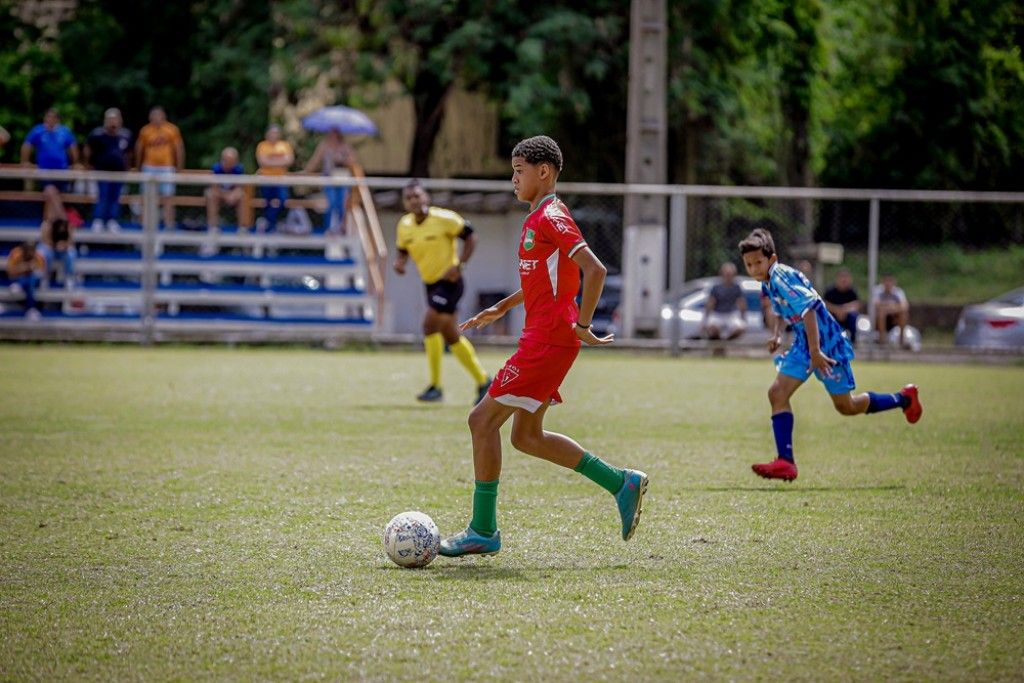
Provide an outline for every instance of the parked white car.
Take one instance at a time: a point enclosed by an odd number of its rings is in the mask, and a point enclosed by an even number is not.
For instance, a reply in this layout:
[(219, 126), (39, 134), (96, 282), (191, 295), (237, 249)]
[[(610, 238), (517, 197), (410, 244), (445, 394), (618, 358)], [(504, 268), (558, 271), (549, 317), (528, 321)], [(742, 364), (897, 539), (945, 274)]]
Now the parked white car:
[[(678, 313), (680, 325), (680, 339), (697, 339), (703, 337), (702, 326), (704, 307), (713, 286), (722, 280), (717, 276), (693, 280), (686, 283), (678, 300)], [(768, 342), (769, 332), (765, 325), (761, 299), (761, 284), (749, 277), (736, 276), (735, 280), (742, 288), (747, 304), (745, 319), (748, 328), (741, 339)], [(671, 338), (672, 308), (667, 302), (661, 309), (661, 321), (659, 333), (662, 338)]]

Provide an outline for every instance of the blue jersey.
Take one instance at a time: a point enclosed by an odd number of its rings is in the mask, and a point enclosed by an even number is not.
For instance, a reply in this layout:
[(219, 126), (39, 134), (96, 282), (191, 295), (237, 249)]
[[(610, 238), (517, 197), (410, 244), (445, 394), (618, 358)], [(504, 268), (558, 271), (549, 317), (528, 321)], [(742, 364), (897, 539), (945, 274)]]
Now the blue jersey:
[(47, 128), (44, 124), (38, 124), (31, 129), (25, 141), (29, 145), (36, 149), (36, 163), (39, 169), (68, 169), (69, 163), (68, 148), (75, 144), (75, 137), (67, 127), (58, 124), (52, 130)]
[(793, 348), (809, 351), (803, 316), (811, 309), (815, 311), (818, 327), (820, 348), (824, 354), (839, 362), (848, 361), (854, 358), (853, 347), (842, 333), (843, 329), (827, 310), (821, 298), (803, 273), (791, 267), (777, 262), (769, 270), (769, 279), (762, 284), (762, 293), (769, 298), (774, 312), (792, 326), (795, 336)]

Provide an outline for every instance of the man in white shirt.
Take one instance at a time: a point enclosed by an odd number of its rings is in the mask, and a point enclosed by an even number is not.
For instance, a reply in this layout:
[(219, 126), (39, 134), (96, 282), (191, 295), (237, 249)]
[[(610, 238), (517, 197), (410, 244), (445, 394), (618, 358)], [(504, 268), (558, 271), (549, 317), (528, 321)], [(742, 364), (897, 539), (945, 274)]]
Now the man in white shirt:
[(892, 275), (884, 275), (881, 284), (877, 285), (873, 293), (873, 299), (876, 328), (878, 335), (878, 344), (885, 344), (887, 340), (887, 333), (895, 327), (900, 329), (900, 346), (905, 347), (906, 329), (909, 318), (909, 302), (903, 290), (896, 285), (896, 278)]

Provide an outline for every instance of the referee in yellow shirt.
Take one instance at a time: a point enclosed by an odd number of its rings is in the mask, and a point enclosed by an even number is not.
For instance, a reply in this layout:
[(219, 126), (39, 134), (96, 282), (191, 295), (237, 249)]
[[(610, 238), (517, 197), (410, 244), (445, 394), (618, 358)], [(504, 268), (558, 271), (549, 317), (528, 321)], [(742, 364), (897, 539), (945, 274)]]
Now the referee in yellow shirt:
[[(486, 394), (491, 381), (483, 370), (474, 348), (468, 339), (460, 335), (455, 314), (457, 305), (464, 291), (461, 269), (473, 253), (477, 239), (470, 224), (455, 212), (430, 205), (430, 196), (418, 181), (412, 179), (403, 191), (403, 203), (407, 212), (397, 224), (397, 243), (398, 255), (393, 268), (397, 274), (404, 275), (408, 259), (412, 258), (426, 287), (427, 311), (423, 322), (424, 342), (430, 373), (430, 384), (416, 399), (432, 403), (443, 399), (440, 374), (445, 343), (477, 384), (477, 403)], [(456, 253), (455, 238), (463, 240), (461, 255)]]

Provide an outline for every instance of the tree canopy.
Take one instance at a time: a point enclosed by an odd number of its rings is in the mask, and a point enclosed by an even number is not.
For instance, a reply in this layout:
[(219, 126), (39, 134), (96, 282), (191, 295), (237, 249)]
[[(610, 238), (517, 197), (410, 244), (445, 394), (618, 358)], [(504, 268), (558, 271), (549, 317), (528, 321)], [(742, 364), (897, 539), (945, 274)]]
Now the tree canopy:
[[(99, 123), (104, 108), (119, 105), (129, 126), (138, 129), (151, 105), (162, 104), (184, 132), (191, 166), (211, 161), (225, 144), (251, 149), (270, 121), (270, 102), (279, 95), (296, 102), (309, 89), (328, 89), (355, 106), (370, 106), (394, 94), (388, 83), (413, 99), (415, 134), (408, 172), (425, 176), (453, 86), (481, 93), (499, 105), (505, 147), (522, 136), (545, 132), (559, 139), (572, 161), (566, 177), (593, 180), (623, 179), (629, 36), (628, 2), (605, 0), (518, 3), (507, 0), (351, 0), (340, 4), (323, 0), (190, 0), (182, 2), (83, 0), (54, 33), (21, 20), (14, 0), (0, 0), (0, 122), (16, 139), (3, 152), (5, 162), (15, 159), (17, 143), (47, 107), (55, 104), (80, 136)], [(677, 182), (993, 189), (1021, 189), (1024, 173), (1024, 7), (1012, 0), (902, 0), (879, 4), (845, 0), (680, 0), (668, 4), (670, 181)]]

